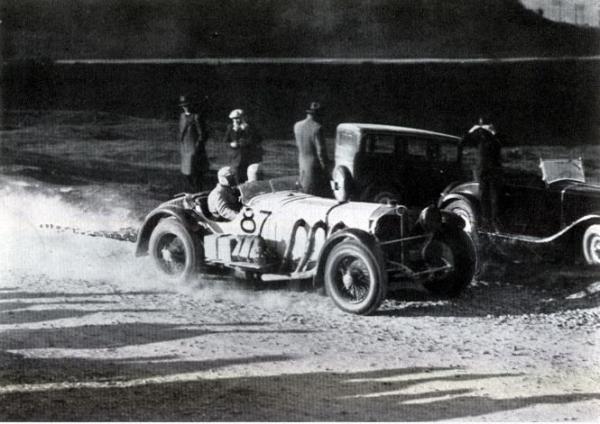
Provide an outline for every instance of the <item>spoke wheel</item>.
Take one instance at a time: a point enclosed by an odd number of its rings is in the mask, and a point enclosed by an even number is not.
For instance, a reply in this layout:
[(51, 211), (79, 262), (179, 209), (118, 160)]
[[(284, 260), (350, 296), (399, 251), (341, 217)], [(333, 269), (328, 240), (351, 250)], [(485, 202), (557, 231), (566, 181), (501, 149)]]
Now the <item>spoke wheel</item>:
[(377, 309), (385, 297), (387, 284), (382, 265), (374, 253), (361, 243), (352, 240), (342, 242), (333, 248), (327, 259), (325, 267), (325, 286), (328, 294), (339, 308), (347, 312), (359, 314), (367, 314)]
[(583, 252), (586, 263), (590, 265), (600, 265), (600, 224), (595, 224), (588, 227), (584, 234), (582, 242)]
[(186, 261), (186, 256), (185, 247), (181, 239), (172, 234), (165, 234), (158, 242), (157, 250), (158, 249), (157, 263), (161, 270), (167, 274), (172, 275), (177, 275), (182, 273), (185, 267)]
[(185, 281), (196, 272), (203, 256), (203, 250), (196, 234), (189, 232), (187, 228), (180, 222), (175, 219), (169, 218), (160, 221), (152, 233), (149, 244), (149, 249), (155, 265), (158, 270), (169, 279), (177, 281)]

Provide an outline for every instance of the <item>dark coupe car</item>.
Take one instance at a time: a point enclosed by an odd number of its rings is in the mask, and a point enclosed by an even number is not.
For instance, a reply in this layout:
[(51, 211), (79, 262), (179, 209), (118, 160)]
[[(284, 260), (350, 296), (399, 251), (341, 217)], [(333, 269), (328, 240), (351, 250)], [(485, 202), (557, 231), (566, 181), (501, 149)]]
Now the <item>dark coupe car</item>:
[(439, 206), (462, 217), (466, 224), (465, 230), (470, 233), (475, 243), (481, 245), (484, 239), (510, 241), (514, 245), (526, 246), (530, 249), (542, 248), (540, 250), (571, 261), (580, 259), (591, 265), (600, 265), (600, 186), (586, 182), (582, 159), (567, 159), (540, 160), (539, 170), (535, 172), (518, 171), (510, 169), (504, 170), (503, 183), (500, 191), (498, 232), (493, 233), (482, 231), (480, 227), (480, 195), (478, 183), (472, 181), (452, 186), (445, 190), (440, 199)]
[(344, 187), (332, 186), (336, 196), (340, 189), (348, 192), (341, 195), (356, 201), (386, 203), (392, 200), (410, 207), (423, 207), (436, 201), (444, 188), (453, 181), (466, 180), (470, 174), (465, 174), (461, 164), (460, 137), (419, 129), (388, 125), (357, 123), (342, 123), (337, 126), (335, 145), (335, 158), (334, 181), (344, 181)]

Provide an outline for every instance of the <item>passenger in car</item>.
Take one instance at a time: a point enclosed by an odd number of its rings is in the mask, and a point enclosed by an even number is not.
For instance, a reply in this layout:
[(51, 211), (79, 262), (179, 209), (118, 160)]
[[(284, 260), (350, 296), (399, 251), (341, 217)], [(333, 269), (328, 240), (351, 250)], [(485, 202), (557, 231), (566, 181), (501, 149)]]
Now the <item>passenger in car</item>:
[(207, 200), (209, 212), (217, 219), (222, 218), (228, 220), (233, 220), (241, 210), (242, 206), (239, 196), (239, 192), (236, 188), (236, 178), (234, 173), (231, 168), (229, 166), (221, 168), (218, 172), (218, 183), (210, 193)]

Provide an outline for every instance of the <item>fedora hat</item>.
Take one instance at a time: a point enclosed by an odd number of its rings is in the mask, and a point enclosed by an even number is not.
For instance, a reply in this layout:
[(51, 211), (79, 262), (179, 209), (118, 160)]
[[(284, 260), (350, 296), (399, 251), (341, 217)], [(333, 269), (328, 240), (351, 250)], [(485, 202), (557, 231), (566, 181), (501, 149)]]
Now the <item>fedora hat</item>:
[(189, 106), (191, 103), (187, 97), (183, 95), (179, 96), (179, 104), (178, 104), (180, 107), (185, 106)]
[(318, 113), (321, 109), (321, 104), (318, 102), (311, 102), (309, 108), (305, 111), (308, 113), (314, 113), (312, 114)]
[(244, 115), (244, 111), (241, 109), (234, 109), (234, 110), (230, 112), (229, 117), (231, 119), (235, 119), (240, 118)]

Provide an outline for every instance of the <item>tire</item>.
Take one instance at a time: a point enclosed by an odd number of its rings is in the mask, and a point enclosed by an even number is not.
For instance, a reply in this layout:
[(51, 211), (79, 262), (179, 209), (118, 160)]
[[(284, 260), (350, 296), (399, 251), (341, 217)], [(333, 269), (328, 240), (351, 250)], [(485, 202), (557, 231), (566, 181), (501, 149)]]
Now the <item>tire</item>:
[(190, 279), (198, 270), (203, 258), (203, 247), (198, 237), (195, 233), (191, 233), (181, 222), (174, 218), (168, 218), (160, 221), (151, 234), (149, 242), (149, 252), (157, 269), (165, 276), (169, 279), (176, 282), (184, 282)]
[(593, 265), (597, 266), (600, 265), (600, 224), (593, 224), (588, 227), (585, 232), (582, 239), (582, 245), (583, 255), (585, 260), (588, 265)]
[(477, 213), (471, 204), (467, 201), (459, 199), (458, 200), (454, 200), (447, 204), (443, 209), (459, 216), (465, 222), (464, 232), (469, 236), (473, 243), (475, 250), (476, 258), (475, 268), (476, 276), (480, 277), (482, 273), (481, 246), (477, 230), (479, 223), (479, 218)]
[(348, 201), (351, 197), (353, 193), (353, 183), (352, 176), (350, 172), (347, 167), (337, 165), (332, 173), (333, 188), (334, 197), (340, 202), (344, 202)]
[(477, 228), (479, 224), (478, 216), (474, 209), (469, 202), (459, 199), (452, 201), (445, 206), (444, 205), (444, 210), (451, 212), (457, 215), (462, 218), (465, 223), (464, 231), (469, 235), (475, 244), (477, 244)]
[(365, 315), (373, 312), (381, 305), (387, 293), (387, 277), (385, 273), (383, 261), (373, 251), (363, 244), (354, 240), (346, 240), (341, 242), (332, 249), (327, 258), (324, 270), (324, 283), (327, 294), (341, 310), (355, 314)]
[(456, 297), (469, 285), (475, 275), (476, 265), (476, 260), (475, 249), (472, 241), (468, 234), (462, 230), (452, 229), (454, 230), (443, 230), (434, 238), (424, 254), (426, 261), (432, 266), (440, 266), (445, 262), (441, 258), (453, 265), (453, 270), (443, 278), (423, 283), (425, 288), (433, 294), (444, 297)]

